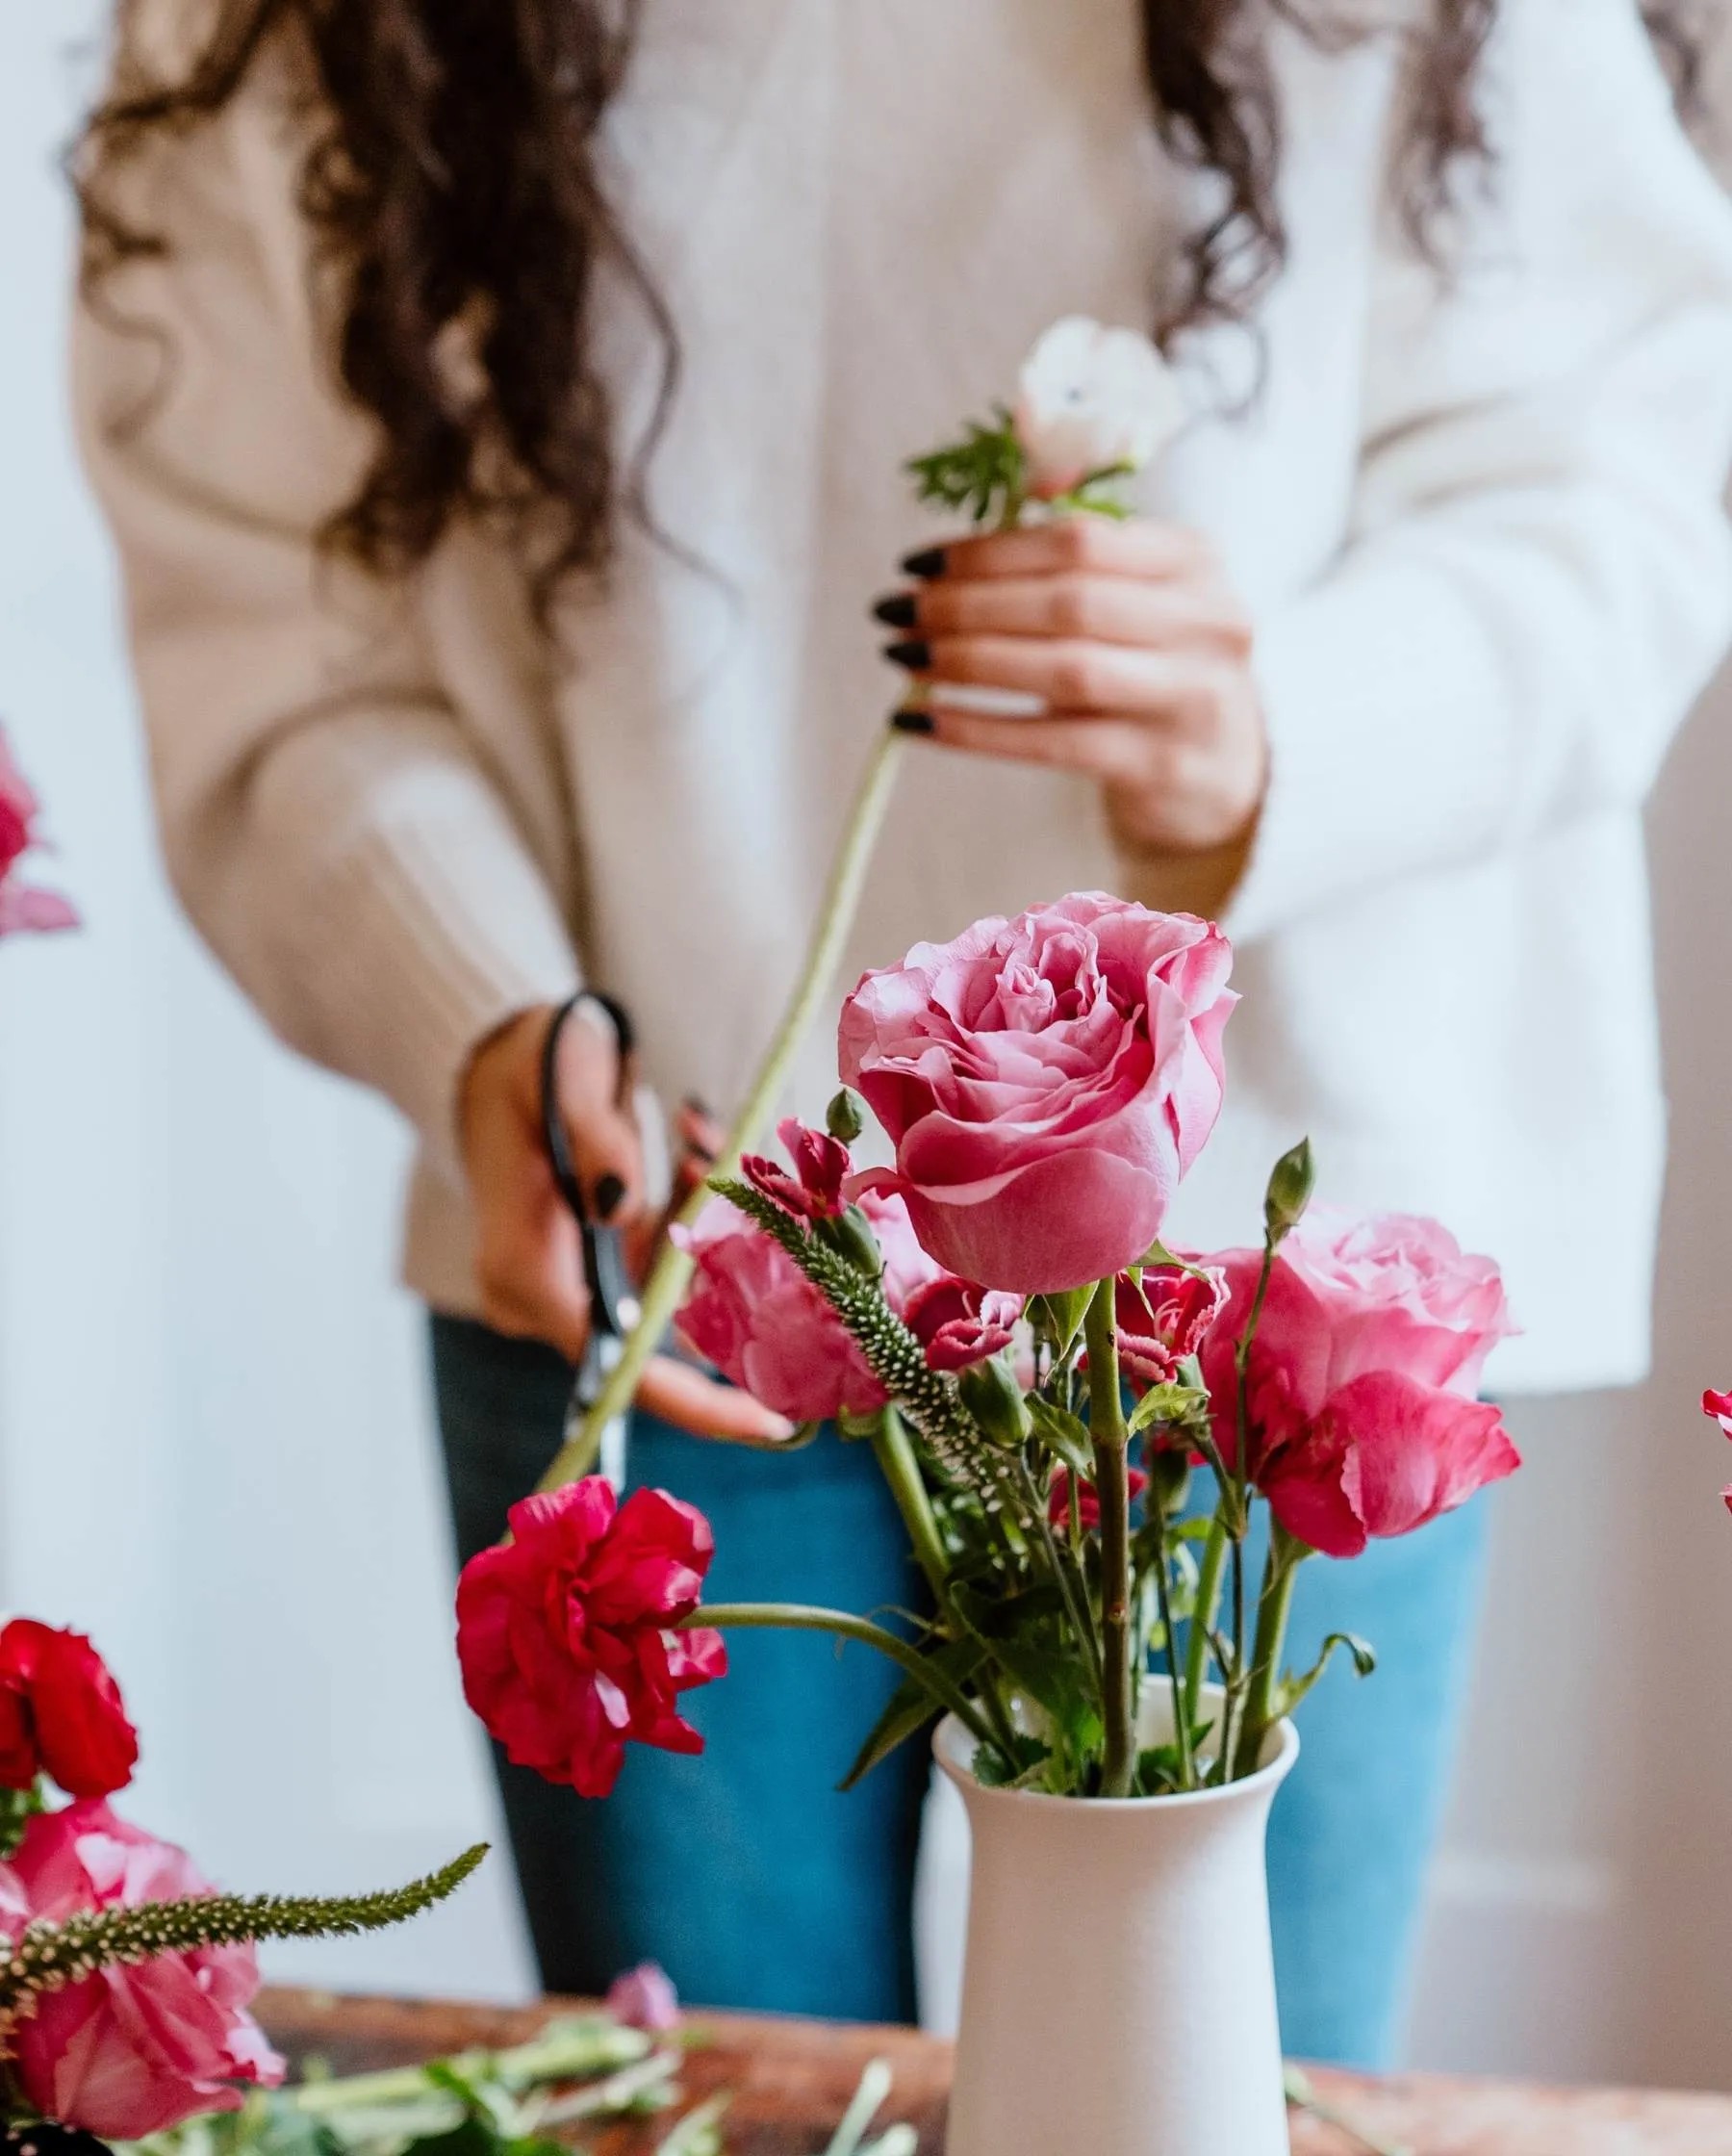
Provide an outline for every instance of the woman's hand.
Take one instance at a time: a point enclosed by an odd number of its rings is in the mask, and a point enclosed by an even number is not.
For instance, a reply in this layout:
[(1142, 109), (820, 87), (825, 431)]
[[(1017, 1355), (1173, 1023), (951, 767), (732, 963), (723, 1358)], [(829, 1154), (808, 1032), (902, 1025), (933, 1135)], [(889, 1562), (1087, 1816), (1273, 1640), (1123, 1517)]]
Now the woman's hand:
[[(553, 1012), (549, 1006), (526, 1012), (485, 1040), (471, 1061), (462, 1091), (459, 1129), (475, 1223), (474, 1264), (485, 1322), (503, 1334), (545, 1341), (577, 1364), (587, 1342), (589, 1314), (578, 1230), (555, 1184), (542, 1131), (541, 1061)], [(641, 1255), (655, 1245), (661, 1224), (644, 1207), (642, 1147), (631, 1110), (630, 1090), (608, 1021), (592, 1022), (586, 1007), (575, 1014), (561, 1035), (558, 1088), (574, 1167), (595, 1219), (619, 1228)], [(671, 1358), (656, 1357), (647, 1369), (636, 1398), (645, 1409), (698, 1434), (772, 1442), (792, 1435), (792, 1425), (744, 1394)]]
[[(1114, 835), (1127, 854), (1154, 864), (1221, 863), (1227, 893), (1255, 826), (1266, 781), (1267, 750), (1260, 695), (1250, 666), (1252, 628), (1207, 540), (1178, 526), (1080, 515), (1054, 524), (967, 539), (908, 559), (920, 587), (879, 603), (878, 616), (905, 632), (886, 653), (937, 695), (898, 721), (948, 747), (1084, 773), (1100, 782)], [(1038, 717), (985, 715), (943, 701), (946, 684), (967, 684), (1039, 696), (1048, 708)]]

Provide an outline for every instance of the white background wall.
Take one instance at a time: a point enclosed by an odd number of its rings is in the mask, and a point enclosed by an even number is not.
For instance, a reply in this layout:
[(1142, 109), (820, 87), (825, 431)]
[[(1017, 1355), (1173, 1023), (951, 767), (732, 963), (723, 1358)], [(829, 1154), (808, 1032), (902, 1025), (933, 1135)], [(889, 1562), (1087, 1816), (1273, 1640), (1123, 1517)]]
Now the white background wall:
[[(89, 918), (84, 936), (0, 952), (0, 1604), (91, 1630), (120, 1671), (148, 1743), (133, 1810), (234, 1886), (340, 1888), (407, 1876), (491, 1829), (490, 1800), (450, 1656), (447, 1580), (414, 1310), (390, 1283), (401, 1142), (382, 1110), (280, 1054), (175, 920), (155, 862), (105, 549), (71, 459), (60, 375), (69, 220), (51, 159), (88, 76), (70, 42), (99, 13), (92, 0), (39, 10), (10, 0), (0, 27), (0, 709), (51, 808), (62, 875)], [(1518, 1409), (1528, 1467), (1502, 1502), (1492, 1603), (1469, 1760), (1437, 1889), (1413, 2049), (1427, 2064), (1732, 2087), (1732, 1729), (1723, 1659), (1732, 1632), (1732, 1529), (1715, 1495), (1727, 1466), (1694, 1403), (1705, 1381), (1732, 1382), (1732, 1137), (1721, 1109), (1732, 1049), (1732, 868), (1720, 806), (1732, 798), (1732, 681), (1712, 697), (1672, 762), (1653, 818), (1676, 1155), (1662, 1261), (1659, 1372), (1643, 1392)], [(269, 1955), (274, 1973), (349, 1986), (507, 1995), (529, 1979), (503, 1864), (409, 1935)]]

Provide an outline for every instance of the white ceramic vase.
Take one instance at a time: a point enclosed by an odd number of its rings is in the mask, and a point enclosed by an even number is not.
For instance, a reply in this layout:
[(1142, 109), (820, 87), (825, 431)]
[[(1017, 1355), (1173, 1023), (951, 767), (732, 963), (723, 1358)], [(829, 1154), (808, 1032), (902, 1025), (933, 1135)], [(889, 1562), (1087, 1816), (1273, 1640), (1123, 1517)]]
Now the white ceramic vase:
[[(1264, 1839), (1272, 1798), (1298, 1757), (1298, 1736), (1286, 1722), (1273, 1732), (1260, 1773), (1224, 1788), (1155, 1800), (1089, 1801), (985, 1788), (970, 1773), (974, 1739), (952, 1718), (941, 1725), (933, 1744), (939, 1765), (960, 1791), (971, 1824), (972, 1866), (961, 2016), (946, 2156), (1287, 2156), (1288, 2143), (1268, 1916)], [(1171, 1736), (1170, 1695), (1164, 1682), (1147, 1685), (1141, 1742), (1158, 1745)]]

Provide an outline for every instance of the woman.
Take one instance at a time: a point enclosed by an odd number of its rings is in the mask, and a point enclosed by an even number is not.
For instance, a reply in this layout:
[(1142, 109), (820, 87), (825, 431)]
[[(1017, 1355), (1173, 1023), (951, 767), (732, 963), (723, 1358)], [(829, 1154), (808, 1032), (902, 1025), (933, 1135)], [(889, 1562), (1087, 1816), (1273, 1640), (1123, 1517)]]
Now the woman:
[[(663, 1099), (735, 1101), (780, 1005), (886, 679), (861, 615), (904, 547), (918, 549), (877, 609), (917, 680), (1032, 690), (1051, 714), (1013, 722), (938, 706), (879, 857), (853, 962), (1080, 886), (1222, 913), (1240, 953), (1229, 1111), (1174, 1225), (1204, 1246), (1240, 1235), (1269, 1159), (1309, 1128), (1337, 1201), (1433, 1212), (1504, 1262), (1526, 1333), (1495, 1373), (1503, 1390), (1599, 1386), (1641, 1374), (1661, 1135), (1639, 828), (1643, 794), (1732, 620), (1732, 566), (1717, 496), (1732, 439), (1732, 216), (1688, 147), (1630, 0), (1441, 1), (1377, 34), (1204, 0), (659, 0), (617, 13), (594, 0), (149, 0), (126, 21), (119, 73), (79, 162), (88, 241), (77, 388), (89, 464), (119, 538), (169, 864), (191, 917), (286, 1040), (393, 1098), (420, 1133), (407, 1272), (427, 1302), (460, 1546), (488, 1541), (551, 1453), (585, 1318), (573, 1240), (538, 1148), (535, 1072), (550, 1012), (585, 979), (625, 1002)], [(702, 1703), (708, 1758), (639, 1757), (610, 1806), (501, 1777), (546, 1980), (587, 1990), (646, 1951), (704, 1999), (889, 2017), (911, 2009), (906, 1901), (922, 1768), (912, 1750), (846, 1801), (828, 1795), (881, 1693), (878, 1672), (764, 1635)], [(1375, 2061), (1388, 2047), (1459, 1706), (1483, 1526), (1473, 1512), (1351, 1568), (1308, 1567), (1302, 1626), (1371, 1631), (1385, 1653), (1374, 1687), (1316, 1694), (1272, 1852), (1286, 2038), (1297, 2052)], [(1001, 394), (1036, 331), (1064, 312), (1159, 323), (1200, 408), (1133, 523), (955, 542), (912, 526), (899, 462)], [(631, 1472), (699, 1502), (718, 1526), (716, 1592), (879, 1605), (909, 1593), (899, 1531), (861, 1454), (831, 1442), (789, 1462), (694, 1440), (643, 1414)], [(662, 1188), (604, 1023), (569, 1031), (563, 1104), (599, 1205), (642, 1222)], [(773, 1430), (751, 1406), (664, 1367), (645, 1405), (697, 1429)], [(809, 1111), (833, 1082), (822, 1040), (799, 1090)]]

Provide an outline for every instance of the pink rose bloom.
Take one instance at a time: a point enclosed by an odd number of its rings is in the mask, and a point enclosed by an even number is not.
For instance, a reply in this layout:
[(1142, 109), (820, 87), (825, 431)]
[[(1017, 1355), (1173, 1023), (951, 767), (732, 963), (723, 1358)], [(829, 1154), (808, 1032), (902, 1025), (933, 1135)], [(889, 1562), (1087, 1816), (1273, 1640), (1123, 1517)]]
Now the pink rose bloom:
[(597, 1476), (518, 1502), (508, 1512), (511, 1542), (482, 1551), (464, 1567), (457, 1591), (458, 1651), (466, 1701), (511, 1760), (591, 1798), (610, 1795), (623, 1764), (627, 1740), (686, 1755), (702, 1752), (702, 1738), (678, 1711), (679, 1695), (726, 1674), (726, 1644), (716, 1630), (679, 1628), (698, 1606), (714, 1548), (712, 1530), (701, 1513), (659, 1489), (638, 1489), (620, 1505), (606, 1477)]
[[(1466, 1255), (1437, 1222), (1400, 1215), (1358, 1220), (1314, 1207), (1280, 1247), (1248, 1371), (1254, 1480), (1287, 1531), (1330, 1556), (1356, 1556), (1370, 1538), (1405, 1534), (1464, 1502), (1484, 1485), (1513, 1473), (1520, 1461), (1496, 1408), (1475, 1398), (1488, 1352), (1513, 1331), (1497, 1268), (1488, 1259)], [(1234, 1350), (1255, 1295), (1261, 1254), (1246, 1248), (1221, 1257), (1231, 1302), (1205, 1345), (1202, 1368), (1215, 1405), (1215, 1442), (1230, 1464), (1237, 1449)]]
[[(239, 2110), (242, 2085), (276, 2086), (286, 2069), (246, 2010), (260, 1983), (251, 1946), (206, 1947), (104, 1970), (42, 1998), (15, 2031), (13, 2069), (26, 2099), (47, 2118), (109, 2140), (130, 2140), (165, 2130), (200, 2112)], [(80, 1800), (64, 1810), (34, 1816), (13, 1860), (0, 1865), (0, 1935), (14, 1936), (29, 1920), (63, 1919), (75, 1912), (207, 1894), (213, 1890), (183, 1851), (128, 1825), (99, 1800)]]
[(650, 2033), (665, 2033), (678, 2028), (681, 2018), (675, 1987), (658, 1963), (647, 1962), (616, 1978), (605, 1996), (605, 2009), (619, 2023)]
[(53, 931), (78, 926), (76, 910), (57, 894), (24, 886), (14, 874), (15, 865), (36, 841), (34, 829), (38, 804), (13, 757), (4, 731), (0, 729), (0, 934)]
[(1080, 893), (1015, 918), (982, 920), (948, 945), (918, 944), (899, 966), (867, 974), (843, 1007), (839, 1034), (840, 1075), (866, 1098), (896, 1147), (896, 1168), (855, 1182), (903, 1196), (922, 1245), (953, 1274), (1024, 1296), (1077, 1288), (1137, 1264), (1156, 1239), (1178, 1183), (1210, 1134), (1222, 1102), (1221, 1031), (1236, 998), (1226, 988), (1231, 947), (1215, 928), (1192, 916), (1160, 914), (1103, 894)]

